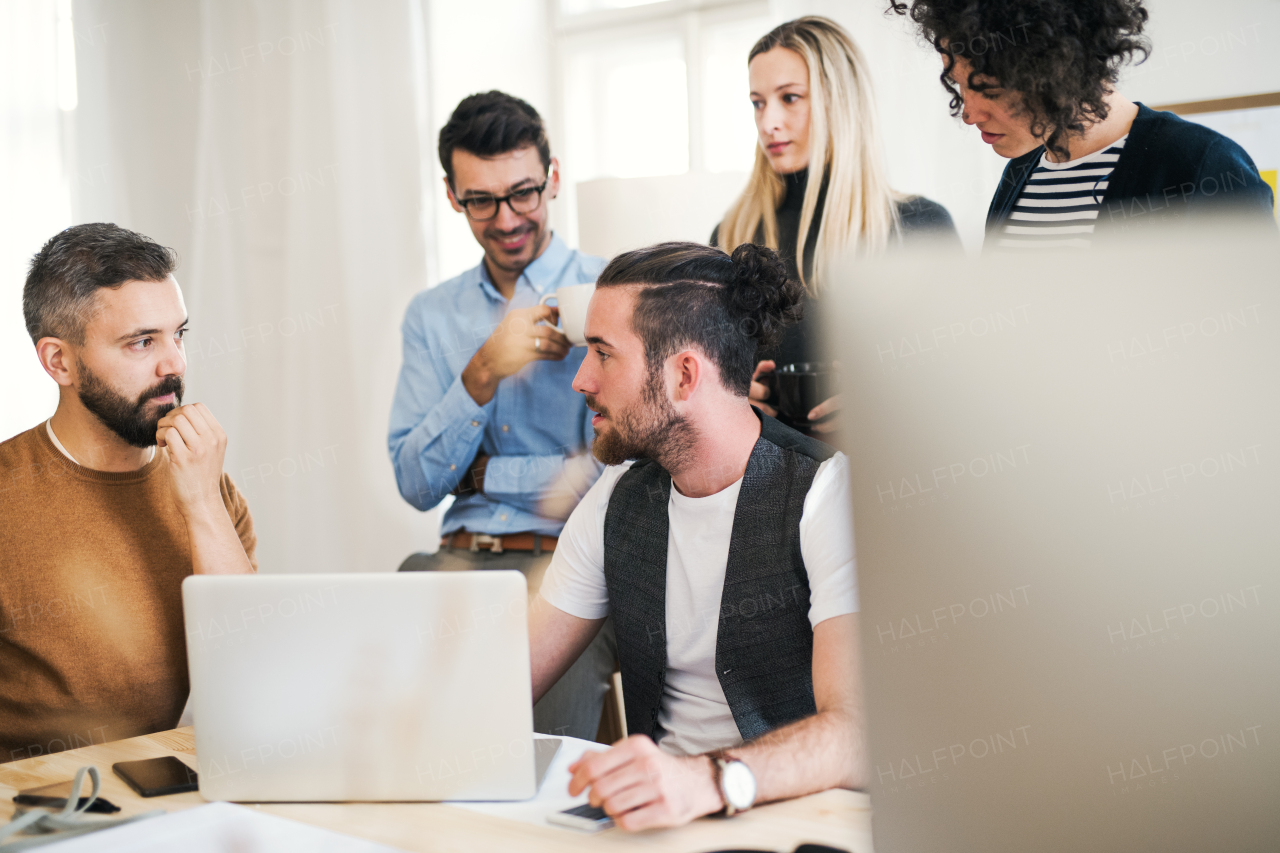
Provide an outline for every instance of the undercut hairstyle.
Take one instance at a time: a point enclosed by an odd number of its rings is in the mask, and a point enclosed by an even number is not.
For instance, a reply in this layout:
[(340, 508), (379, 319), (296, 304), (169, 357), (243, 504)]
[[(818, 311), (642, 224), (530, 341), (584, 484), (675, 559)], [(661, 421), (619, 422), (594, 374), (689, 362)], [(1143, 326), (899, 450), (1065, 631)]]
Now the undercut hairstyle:
[(784, 327), (800, 318), (804, 286), (788, 277), (785, 265), (771, 248), (748, 243), (737, 246), (731, 256), (718, 248), (693, 243), (669, 242), (621, 254), (612, 260), (597, 279), (597, 288), (634, 287), (637, 291), (631, 326), (643, 343), (651, 377), (657, 374), (671, 355), (693, 346), (717, 366), (722, 385), (739, 396), (748, 396), (758, 346), (775, 346)]
[(130, 281), (164, 281), (177, 267), (176, 253), (142, 235), (110, 223), (90, 223), (67, 228), (50, 239), (32, 259), (23, 292), (23, 312), (27, 330), (34, 343), (45, 337), (56, 337), (78, 345), (84, 343), (86, 326), (93, 314), (97, 293), (101, 288), (115, 289)]
[(1140, 63), (1149, 57), (1152, 45), (1142, 33), (1149, 16), (1141, 0), (914, 0), (910, 3), (890, 1), (889, 11), (909, 16), (921, 34), (945, 58), (941, 83), (951, 96), (950, 107), (954, 116), (962, 115), (964, 101), (951, 77), (956, 58), (966, 59), (973, 67), (967, 85), (979, 94), (997, 88), (1021, 99), (1020, 112), (1030, 119), (1030, 132), (1045, 140), (1046, 148), (1063, 159), (1068, 156), (1066, 137), (1108, 117), (1105, 95), (1115, 87), (1121, 67), (1141, 55)]
[(439, 158), (451, 188), (454, 184), (453, 151), (461, 149), (479, 157), (493, 157), (530, 146), (537, 149), (545, 171), (550, 168), (551, 154), (544, 123), (539, 113), (526, 101), (496, 90), (465, 97), (457, 106), (440, 132), (438, 143)]

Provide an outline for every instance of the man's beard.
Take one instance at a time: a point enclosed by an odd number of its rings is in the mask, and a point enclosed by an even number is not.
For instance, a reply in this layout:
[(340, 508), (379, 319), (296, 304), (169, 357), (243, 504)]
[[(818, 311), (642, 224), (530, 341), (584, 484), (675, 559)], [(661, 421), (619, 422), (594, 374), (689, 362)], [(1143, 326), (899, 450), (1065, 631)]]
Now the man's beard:
[(536, 256), (546, 238), (546, 229), (533, 224), (529, 224), (509, 231), (499, 231), (495, 229), (486, 229), (485, 238), (495, 243), (499, 242), (499, 236), (505, 236), (510, 237), (517, 233), (529, 233), (531, 238), (522, 251), (530, 253), (528, 260), (511, 261), (501, 250), (495, 247), (493, 251), (489, 252), (486, 246), (486, 257), (491, 264), (506, 272), (520, 274)]
[[(606, 465), (617, 465), (629, 459), (646, 458), (656, 460), (668, 473), (682, 468), (692, 450), (695, 438), (695, 430), (687, 418), (677, 413), (661, 387), (662, 375), (659, 369), (650, 372), (640, 401), (610, 418), (614, 429), (597, 434), (592, 450), (597, 459)], [(587, 395), (588, 407), (603, 417), (609, 417), (608, 412), (598, 407), (593, 397)]]
[[(176, 375), (168, 376), (139, 396), (135, 402), (119, 394), (103, 380), (82, 364), (82, 380), (77, 392), (82, 405), (129, 445), (139, 448), (155, 446), (157, 425), (163, 416), (181, 404), (184, 388), (183, 378)], [(171, 393), (175, 395), (176, 404), (163, 404), (149, 414), (145, 412), (148, 400)]]

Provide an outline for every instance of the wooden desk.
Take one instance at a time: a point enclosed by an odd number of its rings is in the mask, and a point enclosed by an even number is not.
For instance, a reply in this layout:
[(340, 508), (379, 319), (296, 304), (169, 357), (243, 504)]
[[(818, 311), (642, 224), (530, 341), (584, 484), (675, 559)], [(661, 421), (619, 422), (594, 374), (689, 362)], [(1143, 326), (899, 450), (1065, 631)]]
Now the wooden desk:
[[(760, 807), (732, 819), (703, 819), (678, 829), (631, 834), (614, 829), (594, 835), (512, 821), (438, 804), (266, 804), (251, 808), (411, 851), (455, 851), (469, 853), (479, 850), (574, 851), (659, 850), (675, 853), (737, 848), (790, 851), (803, 842), (825, 843), (859, 853), (871, 852), (869, 798), (864, 794), (838, 790)], [(0, 817), (7, 821), (13, 812), (12, 797), (20, 790), (71, 779), (79, 766), (96, 765), (102, 775), (102, 795), (121, 807), (125, 816), (163, 807), (171, 812), (205, 803), (197, 792), (143, 800), (109, 769), (114, 762), (173, 755), (195, 767), (195, 744), (191, 727), (0, 765)]]

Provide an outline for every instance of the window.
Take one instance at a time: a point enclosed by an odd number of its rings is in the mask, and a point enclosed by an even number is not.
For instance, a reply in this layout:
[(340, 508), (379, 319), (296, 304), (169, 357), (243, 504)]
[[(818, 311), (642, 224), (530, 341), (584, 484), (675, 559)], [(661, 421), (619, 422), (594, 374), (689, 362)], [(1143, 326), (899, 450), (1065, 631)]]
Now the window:
[(596, 11), (626, 8), (649, 5), (662, 0), (559, 0), (559, 9), (561, 14), (566, 16), (575, 15)]
[[(557, 12), (553, 17), (557, 66), (553, 71), (559, 107), (551, 134), (568, 186), (599, 178), (641, 178), (712, 172), (746, 172), (752, 167), (757, 134), (748, 94), (747, 56), (751, 46), (777, 23), (762, 0), (666, 0), (660, 3), (631, 0), (550, 0)], [(561, 224), (569, 234), (577, 234), (576, 194), (567, 192)]]
[(689, 119), (687, 78), (683, 41), (679, 35), (656, 34), (645, 37), (626, 39), (573, 49), (565, 59), (564, 91), (565, 157), (577, 181), (601, 176), (642, 177), (683, 173), (689, 169)]
[(757, 142), (753, 110), (750, 103), (747, 58), (751, 48), (773, 25), (766, 16), (753, 16), (741, 19), (724, 21), (705, 27), (702, 32), (702, 95), (701, 104), (703, 167), (709, 172), (748, 171), (753, 164)]
[[(689, 171), (742, 171), (750, 168), (756, 144), (753, 117), (748, 97), (747, 55), (752, 45), (773, 25), (765, 4), (756, 2), (709, 4), (666, 2), (641, 6), (632, 0), (559, 0), (557, 24), (562, 141), (568, 171), (576, 182), (599, 177), (638, 177), (679, 174)], [(570, 14), (604, 9), (612, 12), (595, 12), (585, 24)]]
[(74, 40), (92, 38), (91, 32), (77, 32), (72, 25), (70, 0), (53, 4), (38, 0), (7, 0), (0, 8), (0, 113), (6, 131), (0, 135), (0, 198), (6, 199), (0, 215), (0, 373), (0, 441), (29, 428), (52, 413), (57, 403), (57, 387), (42, 371), (26, 332), (21, 309), (21, 293), (31, 256), (55, 233), (71, 224), (71, 185), (74, 180), (94, 177), (69, 174), (64, 158), (64, 136), (76, 104)]

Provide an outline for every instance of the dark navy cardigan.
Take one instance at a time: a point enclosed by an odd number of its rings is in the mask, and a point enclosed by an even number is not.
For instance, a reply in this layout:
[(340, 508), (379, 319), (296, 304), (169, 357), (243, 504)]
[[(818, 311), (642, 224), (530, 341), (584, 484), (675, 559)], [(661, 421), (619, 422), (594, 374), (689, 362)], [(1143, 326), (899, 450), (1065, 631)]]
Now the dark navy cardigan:
[[(1137, 229), (1156, 225), (1197, 224), (1217, 215), (1232, 214), (1275, 229), (1274, 202), (1271, 189), (1261, 178), (1253, 161), (1239, 145), (1216, 131), (1166, 112), (1158, 112), (1138, 103), (1139, 111), (1107, 187), (1095, 232), (1100, 241)], [(1046, 149), (1042, 146), (1008, 163), (986, 217), (989, 237), (1003, 229), (1018, 198)]]

